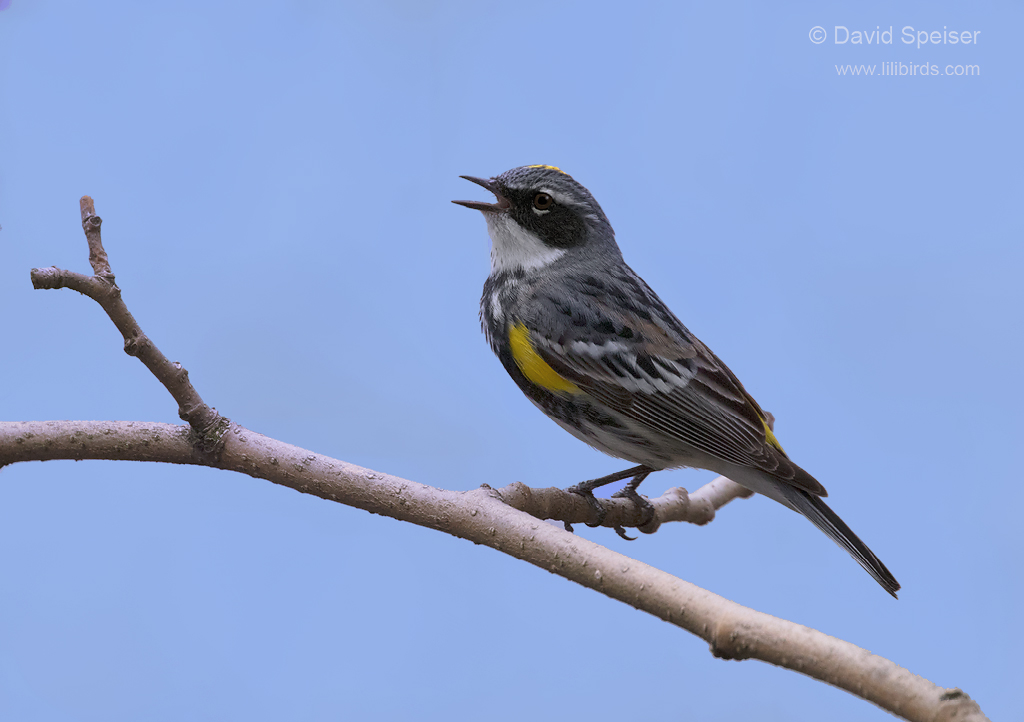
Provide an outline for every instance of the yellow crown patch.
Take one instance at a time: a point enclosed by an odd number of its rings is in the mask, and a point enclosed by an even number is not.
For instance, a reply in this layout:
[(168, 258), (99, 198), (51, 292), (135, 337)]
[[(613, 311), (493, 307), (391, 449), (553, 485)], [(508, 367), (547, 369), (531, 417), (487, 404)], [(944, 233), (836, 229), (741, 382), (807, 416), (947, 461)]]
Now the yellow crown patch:
[(569, 174), (557, 167), (550, 165), (538, 164), (536, 165), (530, 165), (525, 167), (530, 168), (541, 168), (553, 170), (563, 174), (569, 176)]

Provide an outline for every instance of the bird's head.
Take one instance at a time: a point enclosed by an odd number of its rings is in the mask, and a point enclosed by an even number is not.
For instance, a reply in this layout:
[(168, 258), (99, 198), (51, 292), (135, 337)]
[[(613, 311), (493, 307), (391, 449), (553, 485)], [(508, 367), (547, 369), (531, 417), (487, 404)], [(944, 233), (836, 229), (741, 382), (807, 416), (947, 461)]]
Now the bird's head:
[(495, 194), (495, 203), (471, 201), (452, 201), (457, 204), (483, 212), (492, 242), (492, 273), (519, 270), (529, 272), (548, 266), (568, 254), (601, 254), (613, 250), (618, 257), (613, 231), (602, 209), (588, 190), (563, 171), (553, 166), (533, 165), (513, 169), (489, 179), (461, 176)]

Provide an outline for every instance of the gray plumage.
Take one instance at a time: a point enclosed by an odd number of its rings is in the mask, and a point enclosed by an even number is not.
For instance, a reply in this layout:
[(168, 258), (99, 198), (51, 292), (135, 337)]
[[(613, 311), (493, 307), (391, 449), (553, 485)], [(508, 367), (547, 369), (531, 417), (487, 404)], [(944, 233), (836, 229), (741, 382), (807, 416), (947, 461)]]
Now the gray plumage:
[(496, 194), (496, 203), (455, 202), (484, 212), (492, 242), (492, 269), (481, 300), (481, 319), (488, 342), (508, 372), (527, 397), (569, 432), (605, 453), (656, 470), (688, 466), (713, 470), (804, 515), (851, 555), (894, 597), (900, 585), (877, 557), (821, 499), (828, 494), (821, 484), (789, 459), (769, 427), (767, 415), (724, 363), (680, 322), (647, 284), (624, 262), (609, 221), (589, 191), (564, 172), (549, 166), (526, 166), (486, 180), (466, 177)]

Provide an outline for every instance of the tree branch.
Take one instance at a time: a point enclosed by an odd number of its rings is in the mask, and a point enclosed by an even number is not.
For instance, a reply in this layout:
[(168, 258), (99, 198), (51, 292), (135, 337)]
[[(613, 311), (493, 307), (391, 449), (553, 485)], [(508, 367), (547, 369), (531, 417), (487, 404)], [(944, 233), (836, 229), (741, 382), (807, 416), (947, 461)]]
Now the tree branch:
[[(278, 441), (232, 423), (216, 460), (194, 449), (189, 428), (159, 423), (98, 421), (0, 422), (0, 466), (20, 461), (62, 459), (120, 459), (203, 465), (239, 472), (319, 497), (437, 530), (488, 546), (628, 604), (697, 635), (709, 643), (712, 654), (723, 659), (757, 659), (804, 674), (853, 693), (904, 719), (922, 722), (986, 720), (978, 705), (959, 689), (945, 689), (865, 649), (810, 628), (749, 609), (647, 565), (565, 531), (504, 503), (503, 499), (527, 488), (517, 483), (498, 491), (485, 486), (468, 492), (446, 491), (357, 466)], [(701, 507), (731, 498), (718, 479), (694, 494), (690, 505)]]
[(124, 351), (129, 355), (137, 357), (164, 386), (178, 404), (180, 418), (188, 422), (196, 435), (196, 442), (208, 452), (214, 452), (227, 429), (228, 421), (206, 404), (188, 379), (188, 372), (177, 362), (171, 363), (145, 334), (128, 309), (122, 298), (101, 239), (101, 218), (95, 214), (93, 199), (84, 195), (80, 201), (82, 221), (89, 249), (89, 259), (95, 275), (89, 276), (53, 267), (42, 269), (35, 268), (30, 272), (34, 289), (49, 289), (70, 288), (95, 300), (104, 310), (125, 339)]
[[(451, 534), (499, 550), (645, 611), (705, 639), (714, 655), (726, 659), (758, 659), (805, 674), (851, 692), (903, 718), (917, 722), (986, 720), (978, 705), (959, 689), (943, 689), (884, 658), (810, 628), (749, 609), (654, 568), (536, 519), (554, 516), (572, 522), (592, 520), (593, 511), (583, 498), (555, 489), (531, 489), (519, 483), (496, 490), (486, 486), (467, 492), (446, 491), (376, 472), (274, 440), (230, 422), (202, 401), (180, 364), (172, 364), (147, 338), (121, 299), (99, 233), (100, 223), (88, 196), (80, 203), (94, 277), (57, 269), (32, 269), (35, 288), (73, 288), (98, 302), (125, 337), (125, 351), (138, 357), (172, 394), (190, 428), (157, 423), (85, 421), (0, 422), (0, 467), (20, 461), (62, 459), (119, 459), (202, 465), (239, 472), (313, 495)], [(675, 488), (653, 502), (657, 511), (653, 525), (671, 520), (708, 523), (716, 510), (741, 494), (742, 488), (721, 476), (692, 495)], [(607, 499), (608, 526), (640, 523), (639, 512), (628, 500)]]
[[(753, 492), (720, 475), (691, 495), (683, 487), (669, 488), (659, 498), (649, 500), (654, 508), (653, 518), (644, 524), (645, 511), (628, 498), (602, 498), (601, 503), (607, 512), (599, 525), (611, 528), (620, 527), (635, 527), (647, 534), (655, 533), (663, 522), (688, 522), (703, 526), (714, 519), (716, 510), (734, 499), (752, 496)], [(541, 489), (531, 488), (520, 482), (517, 482), (493, 491), (504, 503), (539, 519), (551, 519), (571, 524), (584, 523), (597, 527), (597, 514), (592, 504), (580, 495), (553, 487)]]

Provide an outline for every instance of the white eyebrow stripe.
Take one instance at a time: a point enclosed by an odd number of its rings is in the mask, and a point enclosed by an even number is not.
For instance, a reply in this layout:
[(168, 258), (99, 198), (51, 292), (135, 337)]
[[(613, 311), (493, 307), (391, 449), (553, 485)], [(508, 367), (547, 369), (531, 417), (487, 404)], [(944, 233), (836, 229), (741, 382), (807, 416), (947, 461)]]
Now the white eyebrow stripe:
[(558, 191), (545, 188), (541, 188), (540, 192), (550, 195), (555, 201), (561, 205), (575, 207), (581, 205), (568, 196)]

